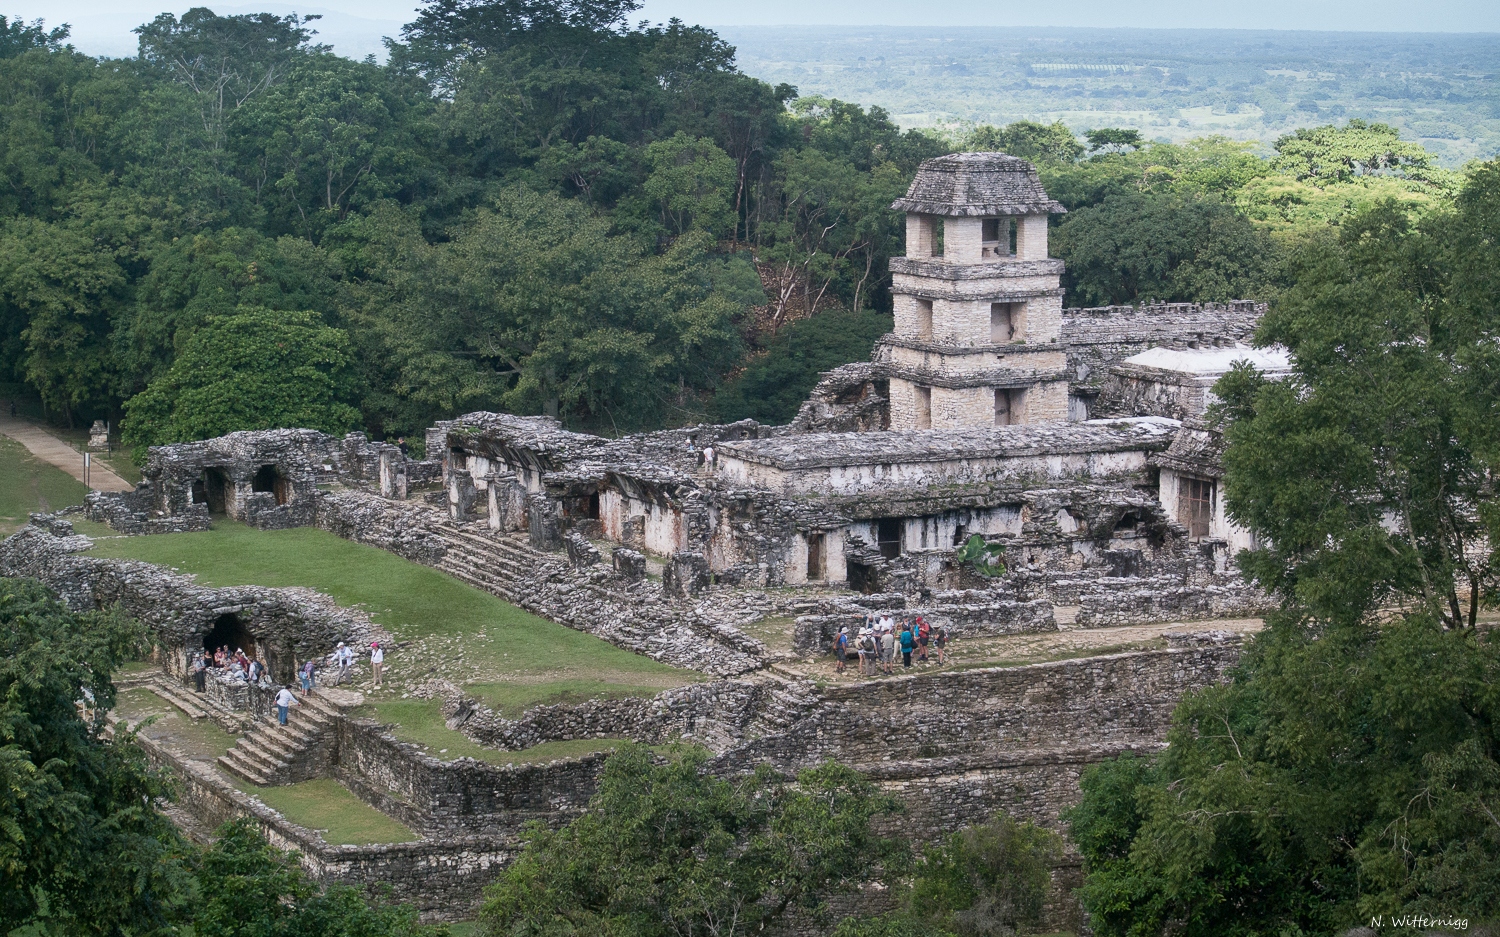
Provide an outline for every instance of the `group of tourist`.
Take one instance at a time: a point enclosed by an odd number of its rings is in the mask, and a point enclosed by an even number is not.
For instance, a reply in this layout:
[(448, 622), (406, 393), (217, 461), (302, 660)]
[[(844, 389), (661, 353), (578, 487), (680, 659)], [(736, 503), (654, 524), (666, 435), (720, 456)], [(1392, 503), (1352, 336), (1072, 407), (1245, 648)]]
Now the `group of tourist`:
[(836, 673), (845, 673), (850, 657), (857, 657), (860, 675), (893, 674), (896, 656), (900, 655), (902, 666), (909, 669), (914, 663), (927, 664), (934, 656), (938, 664), (944, 664), (949, 634), (943, 625), (932, 625), (921, 615), (907, 616), (898, 621), (889, 613), (878, 614), (871, 612), (866, 615), (856, 634), (851, 635), (848, 626), (841, 628), (833, 644)]
[(232, 650), (226, 645), (211, 651), (205, 649), (202, 655), (196, 658), (189, 669), (197, 692), (206, 692), (206, 680), (210, 673), (214, 673), (226, 681), (267, 687), (272, 686), (263, 664), (258, 659), (250, 658), (242, 648)]
[[(212, 651), (206, 650), (194, 659), (190, 667), (190, 674), (197, 692), (205, 694), (207, 678), (211, 673), (223, 681), (254, 685), (268, 690), (274, 688), (263, 664), (238, 648), (233, 651), (224, 646)], [(333, 685), (337, 686), (350, 680), (358, 653), (345, 642), (338, 642), (337, 647), (325, 660), (335, 671)], [(315, 689), (319, 664), (317, 659), (308, 659), (296, 670), (303, 695)], [(280, 724), (287, 725), (290, 706), (299, 705), (289, 686), (280, 686), (274, 702)], [(381, 688), (383, 677), (384, 649), (378, 641), (370, 644), (370, 659), (374, 688)]]

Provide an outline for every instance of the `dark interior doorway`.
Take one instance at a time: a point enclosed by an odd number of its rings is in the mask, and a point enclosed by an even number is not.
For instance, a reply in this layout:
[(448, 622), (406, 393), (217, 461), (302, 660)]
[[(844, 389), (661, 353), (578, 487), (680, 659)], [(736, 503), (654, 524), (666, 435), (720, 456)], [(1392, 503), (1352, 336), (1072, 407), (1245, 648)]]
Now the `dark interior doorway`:
[[(194, 484), (194, 501), (200, 503), (206, 503), (210, 512), (217, 514), (225, 514), (229, 483), (222, 470), (215, 468), (206, 468), (199, 482)], [(201, 485), (202, 501), (200, 502), (198, 496)]]
[(237, 649), (243, 649), (248, 657), (256, 658), (256, 643), (254, 637), (245, 626), (237, 614), (230, 613), (218, 616), (210, 630), (204, 637), (204, 648), (211, 652), (221, 646), (228, 646), (231, 652)]
[(847, 582), (850, 589), (864, 594), (872, 594), (878, 590), (878, 574), (871, 566), (849, 559), (846, 563), (846, 572)]
[(600, 493), (594, 491), (589, 497), (587, 511), (587, 516), (592, 519), (599, 519), (601, 515)]
[(881, 555), (887, 559), (894, 559), (900, 556), (902, 551), (902, 520), (898, 518), (884, 518), (878, 520), (876, 524), (877, 532), (877, 542)]
[(252, 491), (272, 493), (278, 505), (283, 505), (287, 503), (289, 494), (289, 486), (286, 479), (275, 465), (265, 465), (258, 470), (252, 480)]

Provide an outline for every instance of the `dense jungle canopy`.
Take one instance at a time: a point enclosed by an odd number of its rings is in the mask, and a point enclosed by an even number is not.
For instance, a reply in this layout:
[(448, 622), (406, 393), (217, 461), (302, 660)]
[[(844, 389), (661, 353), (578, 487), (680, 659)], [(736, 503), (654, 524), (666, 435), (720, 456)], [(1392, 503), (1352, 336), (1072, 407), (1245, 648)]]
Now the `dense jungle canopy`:
[[(787, 420), (822, 369), (865, 356), (891, 310), (886, 260), (903, 249), (901, 217), (889, 209), (922, 159), (958, 148), (1004, 150), (1036, 160), (1048, 189), (1071, 210), (1055, 221), (1054, 253), (1067, 261), (1071, 305), (1274, 296), (1290, 247), (1387, 197), (1415, 216), (1447, 205), (1461, 179), (1388, 127), (1355, 121), (1288, 134), (1268, 159), (1221, 138), (1151, 144), (1134, 131), (1101, 128), (1080, 141), (1066, 127), (1022, 122), (952, 135), (900, 130), (880, 108), (799, 95), (740, 73), (733, 49), (711, 31), (680, 22), (631, 25), (634, 0), (436, 0), (392, 41), (387, 64), (341, 58), (316, 42), (315, 17), (164, 13), (138, 29), (138, 56), (94, 59), (68, 47), (66, 28), (0, 21), (0, 396), (20, 397), (55, 422), (118, 419), (133, 446), (288, 424), (412, 435), (435, 419), (479, 408), (551, 414), (576, 427), (611, 433), (711, 419)], [(224, 408), (226, 387), (244, 399)]]

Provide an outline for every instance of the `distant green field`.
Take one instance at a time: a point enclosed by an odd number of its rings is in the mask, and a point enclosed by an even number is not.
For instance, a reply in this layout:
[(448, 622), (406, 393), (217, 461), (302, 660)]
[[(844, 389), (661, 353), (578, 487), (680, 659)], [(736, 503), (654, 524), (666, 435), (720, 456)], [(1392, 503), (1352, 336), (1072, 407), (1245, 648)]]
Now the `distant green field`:
[(22, 445), (7, 437), (0, 436), (0, 537), (7, 536), (26, 523), (28, 513), (51, 511), (82, 502), (88, 490), (85, 486), (61, 470), (32, 456)]
[(434, 755), (442, 748), (453, 749), (443, 757), (506, 755), (481, 749), (444, 725), (437, 700), (401, 699), (401, 693), (430, 677), (449, 680), (511, 716), (537, 704), (656, 693), (701, 678), (696, 672), (671, 667), (529, 613), (436, 570), (311, 527), (268, 532), (216, 518), (214, 529), (208, 532), (100, 539), (93, 555), (144, 560), (196, 574), (204, 584), (218, 586), (246, 584), (311, 587), (329, 595), (344, 606), (358, 606), (396, 637), (398, 644), (387, 654), (387, 687), (377, 693), (365, 681), (358, 684), (381, 720), (408, 726), (397, 735), (427, 746)]

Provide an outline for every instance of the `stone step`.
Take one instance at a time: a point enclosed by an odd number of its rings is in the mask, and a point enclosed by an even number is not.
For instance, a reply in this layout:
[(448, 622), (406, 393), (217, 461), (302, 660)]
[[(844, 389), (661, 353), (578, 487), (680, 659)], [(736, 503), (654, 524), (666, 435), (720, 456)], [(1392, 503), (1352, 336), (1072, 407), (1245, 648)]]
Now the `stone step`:
[(285, 758), (267, 751), (247, 739), (241, 739), (237, 746), (224, 755), (242, 766), (249, 767), (267, 777), (273, 777), (288, 767), (291, 762)]
[(161, 681), (155, 681), (147, 685), (152, 692), (160, 698), (177, 708), (191, 719), (196, 720), (204, 719), (208, 717), (207, 711), (193, 699), (184, 692)]
[(232, 757), (235, 750), (231, 750), (231, 752), (216, 759), (219, 766), (231, 774), (242, 779), (261, 786), (268, 786), (272, 783), (270, 776), (256, 767)]

